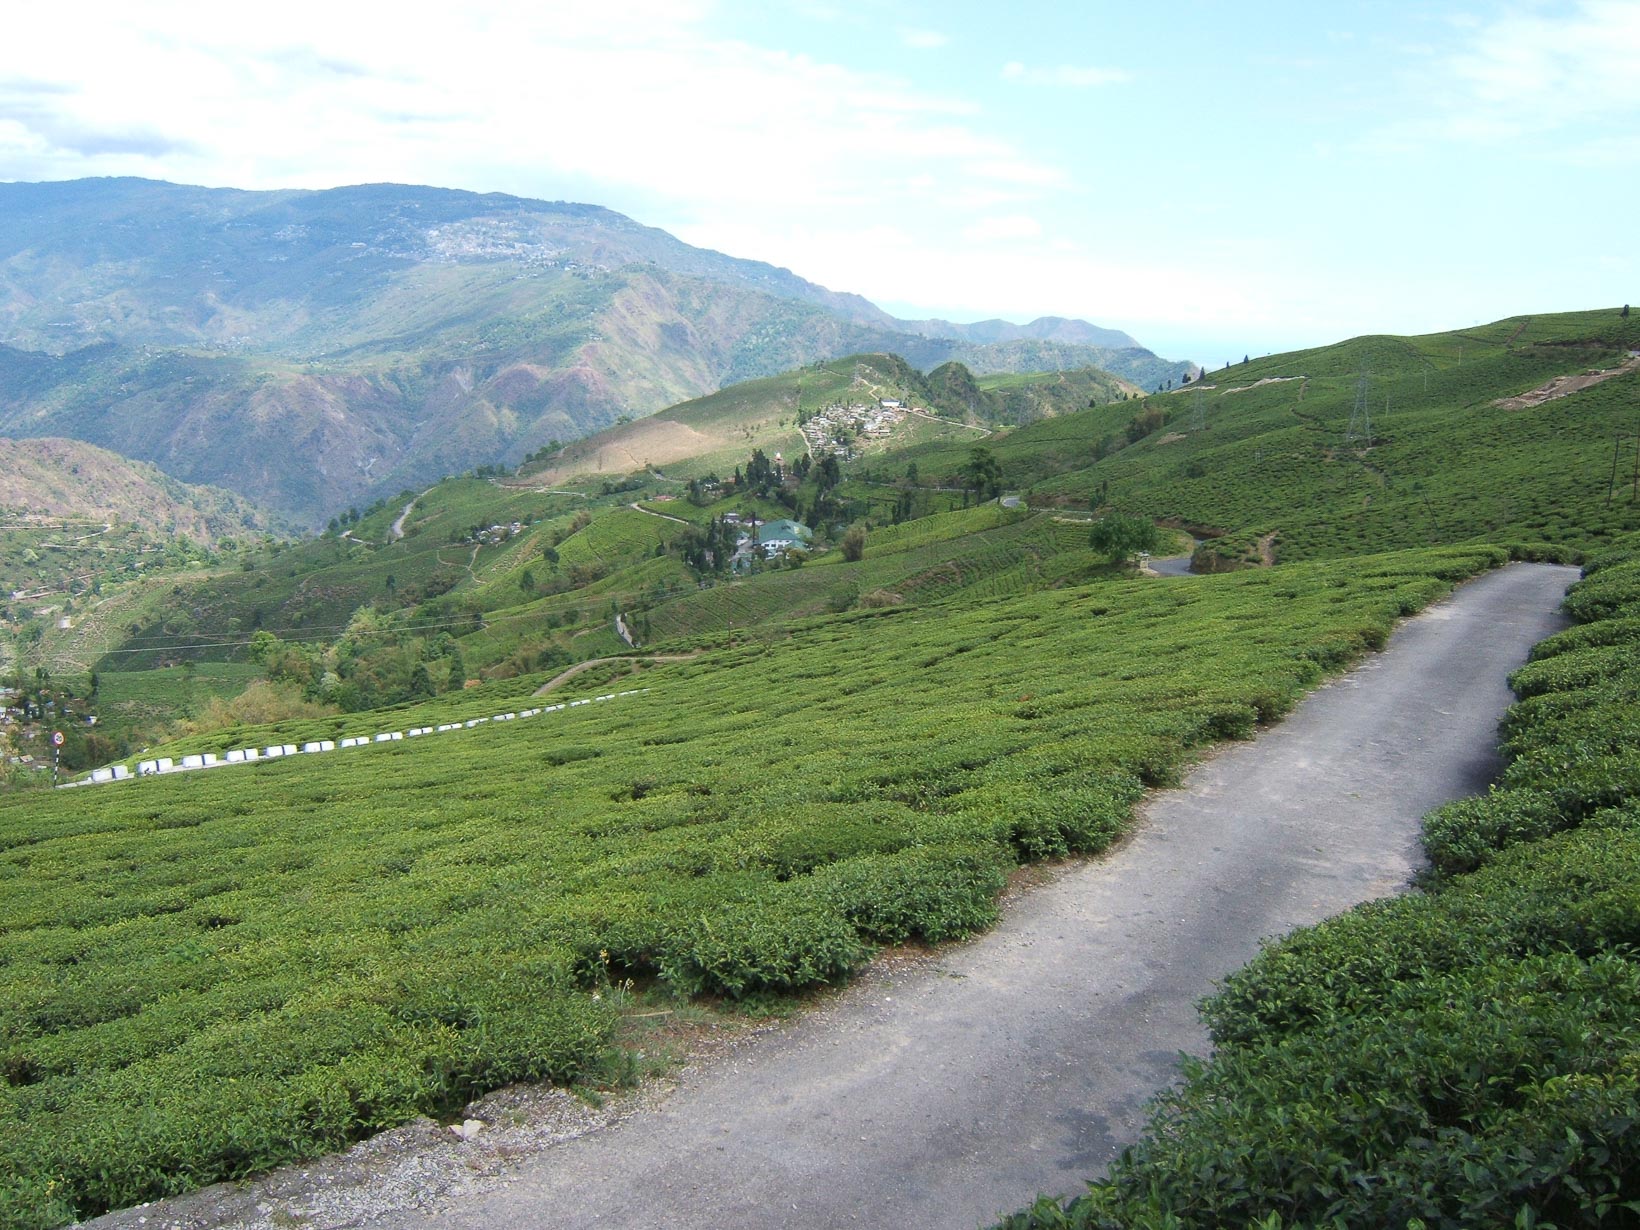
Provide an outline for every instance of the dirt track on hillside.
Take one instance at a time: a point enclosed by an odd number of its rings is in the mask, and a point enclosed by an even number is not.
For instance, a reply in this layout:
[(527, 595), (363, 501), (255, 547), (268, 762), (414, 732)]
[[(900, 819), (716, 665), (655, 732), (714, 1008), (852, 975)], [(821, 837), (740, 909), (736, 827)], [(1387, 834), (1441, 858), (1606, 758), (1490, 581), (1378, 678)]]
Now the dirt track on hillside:
[[(1417, 818), (1436, 803), (1482, 788), (1495, 772), (1495, 723), (1510, 699), (1504, 679), (1533, 643), (1560, 625), (1554, 610), (1573, 569), (1520, 564), (1478, 579), (1397, 631), (1386, 651), (1311, 696), (1281, 725), (1198, 764), (1182, 788), (1153, 796), (1126, 844), (1101, 861), (1067, 866), (1010, 902), (993, 932), (922, 960), (885, 963), (814, 1013), (754, 1037), (683, 1073), (674, 1092), (596, 1111), (575, 1108), (568, 1095), (534, 1092), (544, 1110), (514, 1110), (502, 1095), (477, 1112), (488, 1125), (466, 1142), (431, 1124), (412, 1125), (338, 1159), (143, 1210), (145, 1230), (301, 1226), (385, 1230), (534, 1230), (541, 1227), (973, 1227), (1044, 1192), (1071, 1193), (1139, 1133), (1146, 1098), (1176, 1075), (1176, 1055), (1207, 1047), (1193, 1004), (1214, 982), (1252, 956), (1259, 940), (1403, 888), (1417, 863)], [(94, 1223), (135, 1228), (138, 1211)]]
[(1640, 370), (1640, 355), (1634, 355), (1616, 368), (1587, 371), (1577, 375), (1556, 377), (1537, 388), (1517, 396), (1495, 400), (1491, 405), (1508, 410), (1518, 410), (1531, 408), (1594, 386), (1616, 377)]

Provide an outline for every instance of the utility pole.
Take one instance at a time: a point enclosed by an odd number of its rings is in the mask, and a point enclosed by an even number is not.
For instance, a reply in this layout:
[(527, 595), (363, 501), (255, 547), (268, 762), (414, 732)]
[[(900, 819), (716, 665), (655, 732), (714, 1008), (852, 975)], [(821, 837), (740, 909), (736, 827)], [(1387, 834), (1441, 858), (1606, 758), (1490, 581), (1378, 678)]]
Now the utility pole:
[(1372, 435), (1369, 400), (1370, 386), (1370, 370), (1364, 360), (1357, 376), (1355, 397), (1345, 435), (1345, 443), (1350, 444), (1356, 440), (1358, 433), (1368, 448), (1372, 443)]

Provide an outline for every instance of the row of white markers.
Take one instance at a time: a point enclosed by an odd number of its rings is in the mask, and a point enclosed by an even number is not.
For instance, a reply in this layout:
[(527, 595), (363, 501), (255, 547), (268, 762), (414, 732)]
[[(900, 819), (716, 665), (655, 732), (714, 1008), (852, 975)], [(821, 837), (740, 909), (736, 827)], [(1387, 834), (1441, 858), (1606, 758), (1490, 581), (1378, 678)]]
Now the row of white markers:
[(215, 753), (190, 754), (177, 760), (169, 757), (140, 761), (134, 775), (126, 765), (97, 768), (88, 778), (68, 785), (88, 785), (172, 773), (250, 763), (302, 754), (314, 754), (375, 744), (388, 743), (434, 734), (473, 728), (486, 723), (516, 720), (647, 692), (646, 688), (618, 692), (541, 707), (442, 724), (333, 740), (314, 740), (301, 745), (285, 744), (229, 750), (220, 756)]

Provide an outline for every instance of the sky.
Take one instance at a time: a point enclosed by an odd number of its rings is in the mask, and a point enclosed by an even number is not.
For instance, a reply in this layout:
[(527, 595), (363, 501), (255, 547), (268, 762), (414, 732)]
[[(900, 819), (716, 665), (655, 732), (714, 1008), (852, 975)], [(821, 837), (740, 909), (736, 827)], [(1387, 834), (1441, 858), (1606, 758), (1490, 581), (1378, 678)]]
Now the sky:
[(1189, 2), (894, 0), (466, 0), (460, 5), (297, 0), (254, 6), (187, 0), (18, 5), (0, 42), (0, 181), (131, 175), (250, 190), (392, 181), (600, 204), (705, 247), (780, 265), (832, 289), (860, 293), (897, 315), (967, 320), (1064, 315), (1127, 331), (1161, 355), (1208, 364), (1375, 333), (1428, 333), (1516, 314), (1602, 307), (1640, 298), (1640, 0)]

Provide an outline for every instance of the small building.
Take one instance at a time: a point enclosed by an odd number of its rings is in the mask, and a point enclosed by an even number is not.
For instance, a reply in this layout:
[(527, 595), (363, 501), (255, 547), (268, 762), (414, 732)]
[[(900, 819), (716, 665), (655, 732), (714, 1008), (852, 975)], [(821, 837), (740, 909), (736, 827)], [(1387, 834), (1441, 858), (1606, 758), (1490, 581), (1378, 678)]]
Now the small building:
[(757, 542), (772, 552), (790, 549), (807, 550), (812, 541), (813, 533), (807, 526), (790, 519), (781, 519), (763, 523), (756, 531)]
[(737, 539), (736, 548), (730, 560), (730, 567), (738, 572), (749, 568), (753, 560), (760, 557), (776, 557), (787, 551), (809, 551), (814, 533), (801, 523), (788, 519), (780, 519), (754, 525), (752, 534), (744, 534)]

